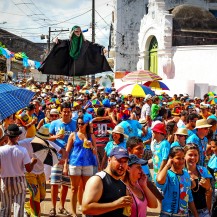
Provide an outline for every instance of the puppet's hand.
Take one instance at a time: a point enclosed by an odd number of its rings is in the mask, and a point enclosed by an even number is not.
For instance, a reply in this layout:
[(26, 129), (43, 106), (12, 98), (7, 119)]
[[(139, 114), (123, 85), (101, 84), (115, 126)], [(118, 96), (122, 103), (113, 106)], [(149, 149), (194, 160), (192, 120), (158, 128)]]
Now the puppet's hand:
[(103, 50), (103, 54), (105, 54), (109, 51), (108, 50), (104, 48)]
[(58, 37), (57, 37), (53, 39), (53, 42), (56, 44), (58, 44), (59, 40), (58, 41)]

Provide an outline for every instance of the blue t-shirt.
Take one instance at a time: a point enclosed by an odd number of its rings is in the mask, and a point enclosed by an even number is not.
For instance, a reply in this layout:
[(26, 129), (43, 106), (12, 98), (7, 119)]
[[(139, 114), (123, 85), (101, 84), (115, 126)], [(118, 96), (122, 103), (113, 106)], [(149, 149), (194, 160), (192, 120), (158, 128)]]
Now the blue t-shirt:
[[(152, 131), (150, 127), (149, 129), (148, 127), (147, 132), (145, 136), (142, 136), (143, 131), (140, 129), (138, 129), (138, 134), (139, 138), (141, 138), (143, 142), (148, 140), (152, 138)], [(146, 144), (145, 147), (146, 150), (150, 150), (150, 144)]]
[(159, 143), (158, 144), (155, 140), (153, 154), (152, 160), (153, 158), (153, 164), (154, 174), (153, 172), (154, 177), (154, 181), (156, 181), (156, 176), (159, 170), (163, 160), (167, 160), (169, 155), (170, 148), (170, 144), (165, 138), (164, 140)]
[(208, 165), (207, 166), (212, 169), (213, 169), (215, 173), (215, 170), (217, 173), (217, 155), (213, 154), (208, 162)]
[(192, 135), (197, 133), (196, 129), (190, 130), (188, 128), (188, 137), (190, 137)]
[(208, 143), (208, 139), (205, 137), (202, 139), (201, 139), (196, 135), (198, 134), (192, 134), (191, 136), (187, 138), (186, 143), (186, 144), (193, 143), (197, 145), (199, 149), (200, 153), (200, 159), (198, 163), (199, 165), (203, 166), (205, 165), (206, 149)]
[[(69, 165), (74, 166), (97, 166), (96, 160), (92, 150), (89, 148), (87, 148), (83, 147), (83, 145), (84, 141), (80, 139), (77, 135), (77, 131), (75, 134), (75, 140), (73, 144), (73, 148), (70, 151), (68, 159), (69, 159)], [(89, 140), (91, 140), (90, 138)]]
[[(203, 166), (197, 165), (196, 168), (197, 166), (197, 171), (200, 173), (201, 177), (206, 178), (210, 178), (211, 180), (212, 176), (210, 172), (209, 172), (207, 168)], [(184, 170), (187, 171), (186, 167)]]
[(157, 181), (156, 185), (162, 190), (164, 194), (164, 198), (162, 201), (162, 211), (170, 213), (183, 215), (188, 214), (188, 203), (193, 201), (193, 198), (191, 190), (191, 183), (190, 176), (187, 171), (183, 170), (183, 174), (179, 175), (170, 170), (169, 169), (167, 173), (166, 182), (162, 185), (160, 185)]
[(124, 129), (124, 133), (130, 137), (128, 138), (133, 137), (137, 136), (138, 138), (138, 129), (142, 129), (142, 125), (136, 120), (125, 120), (123, 121), (117, 125), (120, 126)]
[(51, 123), (47, 123), (43, 125), (44, 128), (48, 128), (49, 130)]
[(117, 144), (119, 145), (113, 143), (113, 141), (109, 141), (106, 145), (104, 149), (106, 153), (106, 154), (109, 158), (112, 149), (118, 146), (119, 147), (124, 147), (122, 148), (126, 149), (126, 142), (125, 141), (121, 143)]
[(178, 141), (176, 141), (171, 144), (171, 148), (176, 146), (181, 147), (182, 147)]
[(73, 120), (72, 120), (68, 123), (63, 123), (61, 119), (57, 119), (59, 120), (52, 121), (50, 125), (49, 130), (50, 134), (55, 135), (57, 135), (61, 129), (64, 129), (64, 138), (62, 139), (56, 139), (54, 142), (59, 146), (62, 148), (65, 148), (66, 145), (70, 134), (76, 130), (76, 122)]
[(45, 118), (45, 115), (43, 111), (39, 110), (38, 116), (35, 112), (33, 115), (33, 116), (37, 117), (37, 121), (36, 125), (43, 119)]

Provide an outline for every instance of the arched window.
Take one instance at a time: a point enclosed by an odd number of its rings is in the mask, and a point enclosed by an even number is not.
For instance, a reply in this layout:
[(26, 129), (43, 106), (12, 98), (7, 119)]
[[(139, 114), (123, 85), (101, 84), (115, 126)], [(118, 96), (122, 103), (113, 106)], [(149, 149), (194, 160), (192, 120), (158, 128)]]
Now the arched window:
[(153, 37), (150, 43), (149, 50), (149, 70), (154, 73), (158, 74), (158, 56), (157, 52), (158, 48), (158, 43), (156, 39), (156, 37)]

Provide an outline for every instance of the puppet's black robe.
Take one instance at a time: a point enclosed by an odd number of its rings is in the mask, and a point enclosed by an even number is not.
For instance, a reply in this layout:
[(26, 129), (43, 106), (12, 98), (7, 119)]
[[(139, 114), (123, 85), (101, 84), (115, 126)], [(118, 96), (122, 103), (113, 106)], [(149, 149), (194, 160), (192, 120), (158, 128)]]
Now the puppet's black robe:
[(107, 60), (103, 54), (103, 49), (104, 47), (86, 40), (83, 43), (81, 49), (80, 54), (77, 60), (73, 60), (73, 58), (69, 55), (70, 49), (70, 40), (59, 40), (57, 45), (55, 44), (50, 53), (42, 63), (38, 70), (44, 74), (53, 75), (76, 76), (80, 76), (89, 75), (106, 71), (112, 71), (109, 65)]

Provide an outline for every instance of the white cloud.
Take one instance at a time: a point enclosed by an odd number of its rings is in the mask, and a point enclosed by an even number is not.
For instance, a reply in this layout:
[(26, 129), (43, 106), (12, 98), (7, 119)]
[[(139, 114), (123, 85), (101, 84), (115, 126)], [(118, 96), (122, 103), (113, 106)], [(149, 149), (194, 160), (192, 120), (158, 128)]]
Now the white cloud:
[[(72, 26), (76, 25), (80, 25), (82, 29), (89, 29), (88, 33), (84, 33), (86, 38), (91, 41), (91, 29), (89, 28), (92, 20), (92, 0), (54, 0), (50, 1), (46, 0), (9, 0), (1, 0), (0, 9), (1, 16), (0, 23), (0, 27), (6, 30), (15, 34), (23, 37), (34, 42), (42, 42), (40, 38), (41, 34), (48, 35), (49, 26), (51, 26), (51, 30), (67, 29), (71, 30)], [(108, 0), (95, 0), (95, 8), (97, 12), (95, 13), (96, 31), (96, 42), (105, 46), (109, 45), (108, 44), (109, 32), (109, 26), (111, 22), (111, 14), (113, 7), (106, 5), (111, 2)], [(66, 32), (59, 34), (58, 38), (68, 38), (69, 32)], [(53, 37), (59, 33), (52, 33), (51, 37)], [(7, 22), (6, 24), (2, 24), (3, 22)], [(73, 18), (77, 16), (77, 18)], [(99, 17), (98, 12), (100, 15)]]

